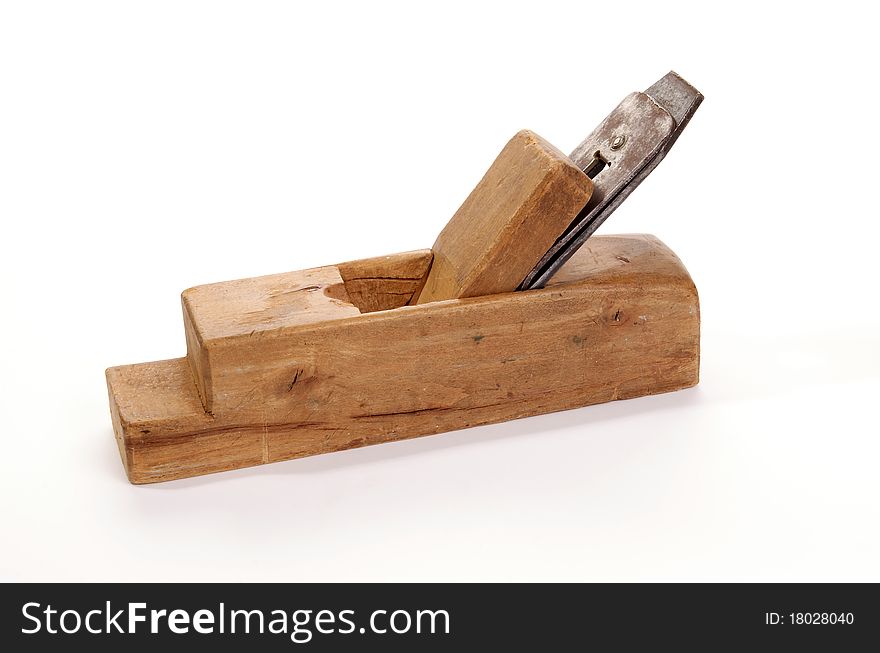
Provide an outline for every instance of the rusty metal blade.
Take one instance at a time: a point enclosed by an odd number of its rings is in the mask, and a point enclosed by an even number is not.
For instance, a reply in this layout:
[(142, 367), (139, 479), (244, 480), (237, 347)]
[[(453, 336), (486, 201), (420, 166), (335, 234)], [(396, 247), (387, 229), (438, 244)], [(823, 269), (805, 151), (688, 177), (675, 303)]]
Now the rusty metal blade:
[(594, 177), (594, 190), (590, 201), (571, 225), (520, 284), (519, 290), (542, 288), (560, 268), (661, 161), (677, 139), (703, 100), (703, 95), (675, 72), (670, 72), (642, 93), (632, 93), (571, 153), (570, 158), (584, 170), (595, 170), (595, 161), (606, 162), (608, 166)]

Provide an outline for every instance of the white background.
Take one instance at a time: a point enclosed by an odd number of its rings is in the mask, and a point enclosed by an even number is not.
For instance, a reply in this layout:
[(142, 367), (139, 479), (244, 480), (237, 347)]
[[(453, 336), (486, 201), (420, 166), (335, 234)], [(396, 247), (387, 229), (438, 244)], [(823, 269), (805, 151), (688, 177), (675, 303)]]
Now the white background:
[[(0, 10), (0, 343), (0, 466), (0, 579), (16, 580), (880, 580), (880, 428), (880, 331), (877, 186), (878, 134), (877, 21), (867, 3), (560, 3), (422, 3), (8, 2)], [(706, 101), (668, 158), (600, 230), (604, 233), (654, 232), (680, 255), (698, 285), (702, 302), (702, 380), (695, 389), (403, 442), (153, 486), (129, 486), (112, 436), (103, 373), (107, 366), (182, 356), (185, 350), (179, 303), (182, 288), (213, 281), (279, 272), (428, 246), (512, 134), (526, 126), (568, 152), (629, 92), (645, 88), (673, 67), (705, 93)]]

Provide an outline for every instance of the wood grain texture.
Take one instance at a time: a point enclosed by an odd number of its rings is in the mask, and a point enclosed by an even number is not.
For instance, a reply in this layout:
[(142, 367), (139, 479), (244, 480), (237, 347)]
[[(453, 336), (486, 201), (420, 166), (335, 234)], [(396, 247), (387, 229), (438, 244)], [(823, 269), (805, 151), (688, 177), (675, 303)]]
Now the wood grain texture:
[(337, 265), (206, 285), (186, 289), (181, 296), (188, 357), (193, 369), (204, 407), (209, 412), (214, 410), (212, 358), (205, 343), (230, 338), (259, 338), (275, 329), (316, 324), (406, 305), (414, 294), (423, 284), (432, 259), (431, 250), (419, 250), (360, 260)]
[[(193, 377), (196, 368), (183, 359), (112, 368), (106, 371), (114, 426), (129, 477), (135, 484), (160, 481), (395, 440), (603, 402), (680, 389), (697, 384), (699, 363), (699, 304), (694, 284), (676, 256), (653, 236), (593, 237), (544, 289), (410, 306), (354, 315), (346, 306), (337, 306), (338, 317), (314, 322), (291, 314), (286, 323), (275, 313), (265, 329), (243, 332), (241, 324), (225, 315), (191, 336), (201, 341), (211, 363), (206, 387), (213, 387), (213, 412), (205, 412)], [(198, 311), (198, 302), (189, 329), (200, 329), (211, 317)], [(256, 299), (233, 298), (233, 306), (254, 305)], [(254, 287), (240, 284), (230, 287), (239, 291)], [(268, 290), (257, 284), (262, 297)]]
[(413, 252), (409, 252), (339, 264), (337, 267), (342, 278), (350, 301), (364, 313), (391, 309), (406, 305), (422, 287), (433, 258), (432, 250), (419, 250)]
[(420, 304), (447, 299), (488, 295), (514, 290), (586, 205), (592, 193), (592, 182), (570, 159), (542, 138), (524, 129), (510, 140), (481, 180), (440, 234), (433, 247), (434, 259), (428, 278), (415, 303)]
[(208, 412), (214, 409), (210, 351), (203, 343), (226, 338), (251, 338), (278, 329), (311, 324), (322, 324), (330, 320), (359, 315), (361, 311), (349, 301), (340, 272), (334, 265), (307, 270), (229, 281), (189, 288), (181, 296), (189, 357), (196, 375), (200, 395)]

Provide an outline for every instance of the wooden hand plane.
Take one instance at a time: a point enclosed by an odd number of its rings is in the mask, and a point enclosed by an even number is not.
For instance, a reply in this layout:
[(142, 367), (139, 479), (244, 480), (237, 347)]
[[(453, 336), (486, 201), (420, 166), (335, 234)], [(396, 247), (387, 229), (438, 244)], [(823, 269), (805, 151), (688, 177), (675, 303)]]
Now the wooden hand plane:
[(133, 484), (163, 481), (413, 437), (689, 387), (699, 382), (699, 304), (695, 285), (677, 256), (653, 235), (589, 236), (665, 156), (703, 97), (672, 72), (643, 93), (633, 93), (568, 157), (530, 131), (514, 136), (443, 231), (433, 248), (311, 269), (190, 288), (181, 294), (187, 352), (184, 358), (108, 368), (106, 374), (113, 427), (126, 472)]

